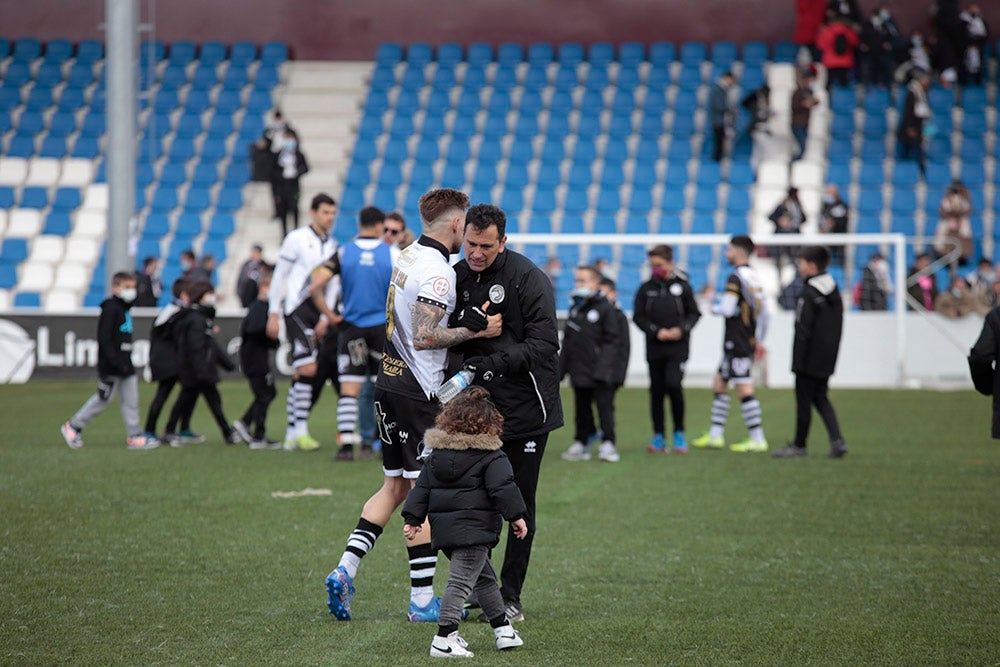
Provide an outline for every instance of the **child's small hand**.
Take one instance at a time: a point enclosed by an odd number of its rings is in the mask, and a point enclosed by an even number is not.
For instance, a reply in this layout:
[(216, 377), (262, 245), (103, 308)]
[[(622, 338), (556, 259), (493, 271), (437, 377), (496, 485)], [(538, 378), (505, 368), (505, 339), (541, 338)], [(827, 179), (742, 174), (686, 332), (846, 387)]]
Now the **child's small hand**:
[(510, 524), (515, 536), (519, 539), (524, 539), (528, 533), (527, 528), (525, 520), (522, 518), (518, 518)]
[(415, 525), (410, 525), (406, 524), (403, 528), (404, 535), (407, 540), (413, 540), (416, 536), (421, 530), (423, 526)]

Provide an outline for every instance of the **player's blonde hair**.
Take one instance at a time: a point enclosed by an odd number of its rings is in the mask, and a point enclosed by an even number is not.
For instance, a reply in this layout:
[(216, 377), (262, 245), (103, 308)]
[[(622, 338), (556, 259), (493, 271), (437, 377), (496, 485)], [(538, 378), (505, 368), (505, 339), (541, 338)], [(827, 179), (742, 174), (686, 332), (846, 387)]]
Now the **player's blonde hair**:
[(449, 218), (454, 214), (464, 213), (469, 207), (469, 198), (465, 193), (451, 188), (439, 188), (427, 192), (421, 196), (418, 203), (421, 217), (425, 226), (433, 227), (442, 220)]

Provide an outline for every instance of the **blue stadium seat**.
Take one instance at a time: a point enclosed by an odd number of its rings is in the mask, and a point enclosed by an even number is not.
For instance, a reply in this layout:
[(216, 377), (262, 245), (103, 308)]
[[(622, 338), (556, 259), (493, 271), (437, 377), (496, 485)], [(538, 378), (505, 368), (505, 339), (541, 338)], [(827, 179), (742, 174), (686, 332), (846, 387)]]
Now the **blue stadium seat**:
[(35, 153), (35, 143), (34, 138), (23, 136), (15, 136), (10, 139), (6, 155), (10, 157), (31, 158)]
[(644, 163), (637, 160), (637, 162), (633, 171), (632, 180), (633, 187), (648, 189), (654, 186), (658, 181), (655, 165), (652, 161)]
[(200, 64), (199, 67), (204, 66), (214, 67), (224, 61), (227, 56), (227, 46), (221, 42), (215, 41), (210, 41), (202, 44), (199, 51), (198, 58)]
[(37, 308), (41, 307), (41, 295), (36, 292), (19, 292), (14, 295), (13, 307)]
[(280, 83), (280, 74), (276, 67), (260, 65), (253, 79), (253, 90), (269, 91)]
[(43, 209), (47, 207), (49, 202), (47, 188), (38, 186), (27, 186), (22, 190), (19, 207), (29, 209)]
[(235, 222), (234, 217), (230, 214), (223, 214), (217, 213), (211, 217), (209, 227), (207, 231), (208, 238), (215, 239), (226, 239), (234, 233), (235, 229)]
[(22, 38), (17, 40), (14, 44), (12, 55), (14, 62), (23, 63), (29, 63), (41, 56), (41, 44), (40, 40), (31, 38)]
[(980, 162), (986, 158), (986, 152), (985, 143), (982, 138), (974, 139), (967, 137), (963, 142), (959, 152), (959, 156), (964, 163)]
[(917, 205), (916, 192), (911, 189), (895, 189), (892, 195), (891, 204), (891, 211), (894, 216), (911, 216), (917, 210)]
[[(231, 161), (227, 167), (225, 173), (223, 180), (224, 185), (230, 187), (241, 187), (250, 181), (250, 168), (247, 162)], [(200, 170), (205, 169), (207, 174), (208, 168), (216, 172), (216, 165), (212, 164), (199, 164), (195, 171), (195, 180), (200, 176)]]
[(862, 216), (873, 215), (879, 215), (883, 208), (883, 202), (881, 190), (861, 190), (856, 203), (856, 207), (858, 211)]
[(34, 78), (34, 83), (36, 87), (49, 89), (62, 82), (63, 78), (60, 64), (43, 62), (39, 67)]
[[(898, 216), (894, 215), (892, 219), (890, 229), (890, 233), (900, 233), (911, 237), (916, 236), (916, 225), (913, 218), (904, 214), (905, 215)], [(895, 215), (895, 206), (894, 204), (894, 213)]]
[(288, 50), (286, 45), (282, 42), (267, 42), (262, 46), (261, 53), (261, 65), (267, 67), (278, 66), (285, 62), (288, 58)]
[(693, 209), (696, 214), (701, 213), (713, 213), (718, 207), (718, 199), (716, 190), (713, 186), (708, 188), (700, 188), (696, 191), (693, 203)]
[(668, 42), (658, 42), (651, 44), (649, 51), (649, 60), (654, 69), (663, 68), (667, 67), (676, 60), (676, 50), (673, 44)]
[[(584, 61), (584, 48), (582, 44), (573, 42), (562, 43), (558, 48), (558, 62), (564, 66), (576, 67)], [(610, 44), (605, 44), (605, 49), (606, 57), (610, 59), (613, 55), (613, 50)]]
[(729, 68), (737, 59), (737, 47), (734, 41), (717, 41), (712, 44), (711, 49), (711, 61), (714, 65)]
[(0, 241), (0, 265), (15, 265), (25, 260), (28, 256), (28, 244), (26, 239), (12, 238), (7, 238)]
[(884, 172), (882, 164), (862, 164), (857, 182), (860, 187), (867, 188), (872, 188), (881, 186), (884, 182)]
[(919, 170), (916, 164), (912, 162), (897, 162), (894, 167), (892, 178), (892, 184), (897, 189), (904, 188), (911, 189), (916, 187), (920, 178)]
[(527, 60), (530, 65), (540, 65), (545, 66), (552, 62), (554, 57), (554, 51), (551, 44), (543, 43), (530, 44), (528, 51)]
[(631, 214), (644, 214), (649, 212), (653, 207), (653, 201), (652, 192), (648, 189), (634, 188), (629, 199), (628, 209)]
[(81, 205), (82, 201), (80, 189), (72, 187), (59, 187), (56, 191), (52, 204), (52, 208), (53, 212), (67, 213), (73, 211)]
[(249, 113), (261, 114), (262, 115), (270, 111), (273, 107), (272, 99), (270, 93), (264, 90), (253, 90), (249, 95), (246, 106), (246, 111)]
[(508, 216), (514, 215), (520, 212), (524, 207), (524, 200), (521, 188), (517, 188), (505, 187), (502, 195), (500, 199), (500, 207), (506, 212)]
[(621, 163), (628, 159), (628, 145), (624, 139), (619, 139), (609, 138), (605, 145), (603, 155), (605, 162)]
[(732, 188), (727, 195), (726, 206), (726, 214), (731, 217), (740, 216), (744, 216), (751, 210), (751, 200), (749, 191)]
[(69, 214), (64, 212), (50, 212), (46, 217), (45, 224), (41, 234), (57, 236), (66, 236), (72, 231), (72, 222)]
[(232, 45), (230, 56), (230, 62), (237, 65), (244, 67), (257, 59), (257, 47), (252, 42), (237, 42)]
[(397, 164), (383, 164), (377, 182), (379, 188), (395, 188), (400, 186), (403, 181), (401, 166)]
[(207, 189), (193, 187), (187, 190), (183, 210), (184, 213), (200, 213), (206, 210), (210, 207), (211, 201), (210, 191)]
[(775, 44), (773, 57), (773, 61), (779, 63), (793, 63), (796, 61), (799, 49), (799, 46), (789, 41), (783, 41)]
[(96, 137), (79, 136), (75, 143), (70, 157), (90, 159), (96, 159), (100, 154), (100, 146)]
[(529, 173), (525, 165), (512, 163), (508, 165), (504, 180), (505, 188), (509, 190), (515, 188), (522, 189), (528, 185), (529, 181)]
[(144, 239), (156, 240), (158, 243), (170, 230), (170, 221), (168, 216), (164, 214), (148, 214), (145, 218), (142, 235)]
[(699, 65), (706, 60), (707, 53), (707, 49), (705, 44), (701, 42), (685, 42), (681, 44), (680, 53), (680, 60), (682, 64), (687, 66), (694, 65)]
[(39, 157), (60, 159), (66, 156), (68, 152), (66, 140), (64, 137), (47, 136), (43, 139), (38, 153)]
[(152, 213), (169, 213), (178, 207), (178, 200), (177, 191), (172, 188), (159, 187), (154, 193), (150, 207)]
[(174, 230), (175, 237), (175, 241), (181, 240), (181, 243), (190, 244), (192, 238), (202, 233), (202, 224), (200, 212), (186, 211), (177, 217), (176, 226)]
[(616, 189), (623, 185), (625, 181), (624, 171), (620, 163), (605, 162), (600, 179), (600, 185), (605, 189), (613, 188)]
[(25, 100), (25, 109), (29, 111), (43, 111), (54, 105), (54, 97), (51, 88), (45, 88), (41, 87), (36, 84), (29, 92)]
[(466, 62), (471, 66), (484, 67), (493, 61), (493, 46), (487, 43), (480, 42), (469, 45), (467, 52)]
[(934, 162), (930, 162), (926, 165), (925, 182), (928, 187), (934, 187), (938, 188), (950, 185), (953, 179), (950, 165), (946, 163)]
[(218, 162), (225, 159), (229, 156), (225, 141), (221, 139), (217, 139), (207, 138), (204, 142), (200, 154), (200, 158), (202, 162)]
[(102, 59), (104, 55), (104, 45), (102, 41), (96, 40), (84, 40), (79, 43), (77, 48), (76, 59), (77, 63), (90, 64)]
[(547, 189), (537, 188), (532, 203), (532, 211), (537, 214), (550, 214), (554, 212), (556, 208), (556, 200), (555, 191), (551, 189)]
[(761, 66), (767, 61), (769, 56), (767, 43), (758, 41), (752, 41), (744, 44), (742, 48), (742, 57), (741, 59), (745, 66)]

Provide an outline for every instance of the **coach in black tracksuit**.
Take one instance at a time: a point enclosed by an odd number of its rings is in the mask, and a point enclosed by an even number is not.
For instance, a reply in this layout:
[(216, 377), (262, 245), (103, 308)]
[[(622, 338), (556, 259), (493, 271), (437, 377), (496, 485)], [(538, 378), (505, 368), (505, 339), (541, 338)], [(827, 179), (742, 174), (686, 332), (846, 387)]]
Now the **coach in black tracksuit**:
[(652, 277), (640, 286), (634, 300), (633, 321), (646, 336), (646, 354), (650, 380), (650, 410), (654, 434), (652, 450), (664, 450), (665, 427), (664, 398), (669, 395), (676, 447), (684, 449), (683, 434), (685, 427), (685, 406), (682, 384), (685, 363), (689, 355), (690, 332), (701, 316), (690, 285), (684, 278), (674, 272), (673, 250), (670, 246), (660, 245), (647, 252), (652, 271)]
[(503, 315), (503, 329), (498, 337), (473, 339), (451, 349), (476, 371), (475, 383), (487, 388), (504, 417), (503, 450), (511, 461), (516, 483), (526, 503), (527, 538), (519, 541), (509, 532), (501, 575), (501, 592), (512, 621), (521, 615), (520, 595), (528, 566), (535, 529), (535, 498), (540, 466), (550, 432), (563, 425), (563, 411), (559, 394), (558, 331), (553, 287), (547, 276), (525, 256), (505, 249), (505, 215), (498, 207), (478, 204), (469, 209), (466, 219), (463, 260), (455, 265), (457, 302), (451, 326), (456, 326), (467, 318), (483, 318), (478, 309), (488, 302), (486, 313)]
[(786, 447), (772, 454), (778, 458), (792, 458), (805, 456), (812, 409), (814, 405), (824, 422), (830, 438), (830, 458), (842, 458), (847, 452), (834, 408), (828, 397), (828, 382), (835, 369), (843, 327), (843, 300), (836, 282), (826, 271), (830, 258), (830, 252), (823, 246), (812, 246), (802, 250), (799, 257), (799, 272), (805, 281), (803, 291), (797, 303), (792, 360), (792, 372), (796, 375), (795, 385), (797, 418), (795, 440)]

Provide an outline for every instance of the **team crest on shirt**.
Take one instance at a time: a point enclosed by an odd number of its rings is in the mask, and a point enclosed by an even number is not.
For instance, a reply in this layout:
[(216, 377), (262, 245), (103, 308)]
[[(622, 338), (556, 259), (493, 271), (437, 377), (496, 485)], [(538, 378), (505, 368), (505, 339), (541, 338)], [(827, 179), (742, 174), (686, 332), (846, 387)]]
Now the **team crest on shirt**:
[(446, 277), (438, 277), (433, 280), (431, 287), (433, 292), (438, 296), (444, 297), (449, 292), (450, 284)]
[(490, 287), (489, 292), (489, 299), (491, 303), (498, 304), (502, 303), (505, 297), (505, 291), (503, 286), (498, 284)]
[(398, 257), (396, 261), (397, 266), (401, 268), (407, 268), (411, 266), (415, 263), (415, 258), (414, 254), (409, 252), (403, 251)]
[(675, 296), (679, 296), (682, 294), (683, 290), (682, 286), (678, 283), (673, 283), (669, 288), (670, 293)]
[(591, 323), (595, 323), (599, 321), (600, 315), (597, 310), (589, 310), (586, 315), (586, 319)]

